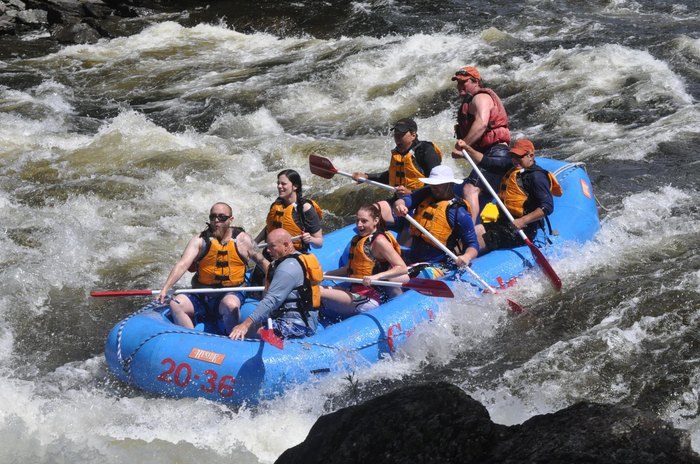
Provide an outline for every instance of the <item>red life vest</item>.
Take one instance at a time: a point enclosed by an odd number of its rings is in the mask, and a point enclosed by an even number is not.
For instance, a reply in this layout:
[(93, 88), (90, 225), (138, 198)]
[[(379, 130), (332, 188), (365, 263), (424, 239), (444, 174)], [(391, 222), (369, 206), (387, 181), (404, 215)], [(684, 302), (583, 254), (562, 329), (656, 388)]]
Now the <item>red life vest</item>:
[[(485, 93), (489, 95), (493, 101), (494, 105), (490, 112), (486, 130), (482, 136), (474, 145), (475, 149), (485, 150), (495, 144), (502, 143), (510, 144), (511, 139), (510, 132), (508, 128), (508, 119), (506, 111), (500, 98), (490, 88), (481, 88), (477, 93)], [(475, 117), (469, 113), (469, 104), (474, 96), (467, 95), (460, 106), (457, 116), (457, 124), (455, 127), (457, 137), (461, 139), (465, 137), (472, 125)]]

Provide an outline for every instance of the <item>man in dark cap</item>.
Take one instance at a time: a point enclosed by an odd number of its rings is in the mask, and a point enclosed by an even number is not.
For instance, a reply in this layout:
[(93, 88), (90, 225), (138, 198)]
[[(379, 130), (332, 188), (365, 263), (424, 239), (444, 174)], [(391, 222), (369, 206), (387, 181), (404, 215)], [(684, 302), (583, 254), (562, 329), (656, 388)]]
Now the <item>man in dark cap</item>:
[[(396, 146), (391, 152), (391, 159), (389, 168), (385, 171), (377, 173), (354, 172), (352, 176), (357, 181), (367, 179), (396, 187), (396, 194), (390, 202), (424, 186), (420, 179), (428, 176), (434, 167), (441, 164), (442, 154), (438, 147), (430, 141), (419, 141), (417, 134), (418, 129), (416, 122), (410, 118), (401, 118), (392, 127), (393, 135)], [(377, 204), (382, 212), (382, 216), (387, 224), (393, 224), (392, 208), (389, 202), (382, 201)]]

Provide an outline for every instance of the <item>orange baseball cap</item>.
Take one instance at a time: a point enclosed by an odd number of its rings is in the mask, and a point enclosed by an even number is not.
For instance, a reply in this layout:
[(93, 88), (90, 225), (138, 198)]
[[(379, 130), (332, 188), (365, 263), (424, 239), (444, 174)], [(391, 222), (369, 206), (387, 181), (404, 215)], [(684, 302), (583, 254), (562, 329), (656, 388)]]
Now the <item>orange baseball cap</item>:
[(510, 148), (509, 152), (518, 156), (523, 157), (529, 154), (535, 155), (535, 148), (533, 143), (528, 139), (521, 138), (523, 139), (517, 139), (514, 143), (512, 147)]
[(480, 74), (477, 68), (469, 66), (459, 69), (451, 79), (452, 81), (459, 80), (467, 80), (471, 78), (478, 79), (476, 80), (481, 80)]

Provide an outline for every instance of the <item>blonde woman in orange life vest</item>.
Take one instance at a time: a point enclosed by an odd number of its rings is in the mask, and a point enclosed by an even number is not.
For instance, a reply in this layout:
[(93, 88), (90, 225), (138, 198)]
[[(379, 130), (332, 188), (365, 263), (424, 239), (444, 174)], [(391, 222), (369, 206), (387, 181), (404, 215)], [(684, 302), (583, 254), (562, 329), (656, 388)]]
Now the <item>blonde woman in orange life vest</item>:
[(377, 205), (364, 205), (358, 209), (356, 223), (357, 235), (351, 240), (347, 264), (341, 268), (327, 272), (326, 275), (362, 278), (364, 284), (354, 284), (349, 287), (341, 285), (330, 287), (321, 287), (321, 298), (324, 309), (341, 317), (348, 317), (375, 308), (392, 297), (401, 293), (400, 289), (381, 286), (370, 286), (370, 280), (386, 280), (404, 282), (409, 281), (407, 266), (401, 257), (399, 244), (391, 233), (385, 232), (383, 220)]

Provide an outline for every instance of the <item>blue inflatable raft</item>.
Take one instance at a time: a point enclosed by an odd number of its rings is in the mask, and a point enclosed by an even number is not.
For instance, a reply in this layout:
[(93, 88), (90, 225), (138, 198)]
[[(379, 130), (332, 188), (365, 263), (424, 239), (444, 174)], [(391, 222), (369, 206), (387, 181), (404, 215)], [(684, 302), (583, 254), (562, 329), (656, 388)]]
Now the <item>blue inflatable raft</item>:
[[(167, 306), (151, 303), (118, 323), (109, 333), (105, 347), (105, 355), (109, 369), (122, 381), (153, 394), (177, 397), (200, 397), (234, 404), (253, 403), (279, 395), (290, 385), (309, 381), (319, 376), (340, 372), (345, 373), (354, 368), (358, 359), (373, 363), (393, 353), (410, 336), (416, 325), (434, 319), (445, 299), (426, 296), (409, 290), (376, 309), (335, 323), (324, 322), (313, 337), (285, 341), (282, 351), (260, 340), (231, 341), (228, 337), (217, 334), (216, 327), (200, 324), (193, 330), (182, 328), (171, 321)], [(551, 226), (556, 232), (547, 239), (541, 230), (534, 243), (549, 257), (554, 259), (566, 242), (582, 243), (591, 239), (599, 228), (598, 214), (590, 180), (582, 164), (572, 164), (538, 157), (538, 164), (555, 174), (564, 191), (563, 197), (555, 198), (555, 211), (550, 217)], [(536, 265), (528, 247), (493, 251), (474, 260), (471, 268), (495, 288), (514, 283), (517, 278)], [(352, 225), (325, 235), (323, 248), (315, 251), (324, 269), (337, 269), (349, 241), (354, 234)], [(478, 285), (465, 273), (453, 273), (443, 277), (449, 285)], [(254, 301), (243, 304), (242, 317), (246, 317), (255, 306)]]

